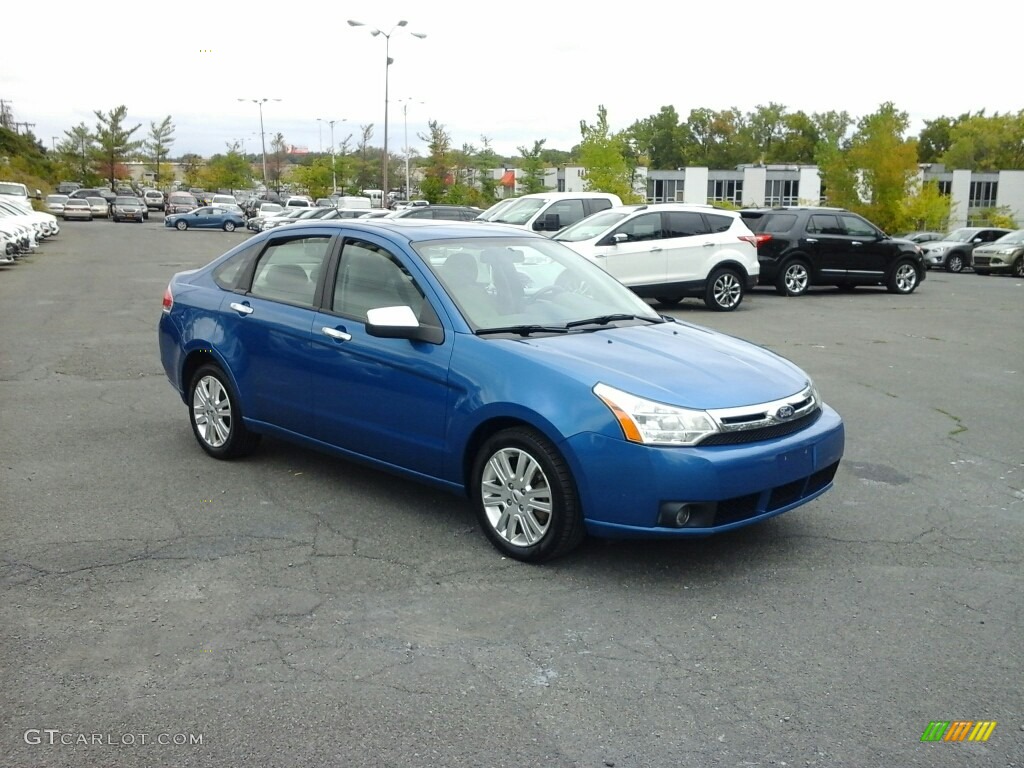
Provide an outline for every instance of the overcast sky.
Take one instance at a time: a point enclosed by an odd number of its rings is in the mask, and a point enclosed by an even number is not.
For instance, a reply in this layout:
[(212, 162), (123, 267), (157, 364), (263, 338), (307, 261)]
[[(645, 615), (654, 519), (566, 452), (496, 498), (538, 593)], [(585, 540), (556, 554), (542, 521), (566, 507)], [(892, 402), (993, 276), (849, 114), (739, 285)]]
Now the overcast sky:
[[(547, 147), (567, 150), (580, 141), (579, 120), (593, 121), (599, 104), (605, 104), (612, 129), (621, 129), (671, 103), (684, 120), (692, 108), (751, 110), (774, 101), (794, 111), (848, 110), (855, 118), (874, 111), (887, 100), (910, 114), (915, 134), (926, 119), (984, 109), (990, 114), (1024, 109), (1019, 45), (982, 42), (984, 28), (1020, 29), (1024, 13), (1017, 4), (976, 3), (957, 9), (958, 20), (950, 19), (948, 6), (866, 0), (858, 5), (792, 0), (788, 2), (656, 2), (649, 0), (610, 4), (529, 0), (485, 3), (460, 0), (365, 2), (240, 3), (234, 2), (93, 4), (79, 0), (6, 3), (0, 96), (46, 145), (80, 122), (95, 126), (94, 110), (127, 105), (130, 125), (141, 123), (138, 137), (169, 114), (177, 127), (171, 154), (224, 152), (226, 141), (243, 140), (247, 152), (259, 151), (259, 111), (249, 99), (280, 98), (262, 106), (266, 134), (281, 132), (290, 144), (329, 151), (331, 119), (336, 143), (373, 123), (372, 145), (383, 145), (385, 38), (370, 36), (373, 27), (388, 32), (402, 18), (409, 23), (391, 35), (389, 149), (399, 155), (405, 143), (402, 99), (409, 99), (407, 114), (409, 145), (424, 154), (424, 143), (417, 138), (432, 118), (446, 127), (456, 147), (488, 137), (498, 153), (516, 155), (518, 147), (545, 138)], [(347, 18), (365, 22), (365, 27), (349, 27)], [(976, 32), (958, 34), (960, 23)]]

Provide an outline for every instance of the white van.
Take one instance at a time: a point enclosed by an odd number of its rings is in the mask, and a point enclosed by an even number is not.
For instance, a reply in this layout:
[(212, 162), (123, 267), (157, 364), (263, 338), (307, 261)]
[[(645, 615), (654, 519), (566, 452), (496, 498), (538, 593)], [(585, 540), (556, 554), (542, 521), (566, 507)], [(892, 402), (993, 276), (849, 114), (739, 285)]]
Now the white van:
[(337, 199), (336, 208), (341, 209), (369, 209), (373, 207), (371, 198), (362, 196), (342, 196)]
[(553, 233), (573, 224), (594, 213), (622, 205), (621, 199), (615, 194), (599, 192), (546, 192), (523, 195), (507, 205), (493, 207), (480, 216), (479, 220), (512, 225), (535, 231)]

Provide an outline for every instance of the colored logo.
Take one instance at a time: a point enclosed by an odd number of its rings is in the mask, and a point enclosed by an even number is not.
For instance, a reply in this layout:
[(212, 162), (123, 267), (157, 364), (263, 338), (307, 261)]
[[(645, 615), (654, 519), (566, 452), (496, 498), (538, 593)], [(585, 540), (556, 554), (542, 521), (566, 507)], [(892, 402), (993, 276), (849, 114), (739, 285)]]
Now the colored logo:
[(983, 742), (988, 740), (997, 725), (997, 721), (931, 721), (923, 733), (920, 740), (924, 742), (951, 741), (970, 741)]
[(789, 405), (783, 405), (776, 411), (775, 416), (778, 420), (786, 420), (792, 418), (795, 412), (793, 407)]

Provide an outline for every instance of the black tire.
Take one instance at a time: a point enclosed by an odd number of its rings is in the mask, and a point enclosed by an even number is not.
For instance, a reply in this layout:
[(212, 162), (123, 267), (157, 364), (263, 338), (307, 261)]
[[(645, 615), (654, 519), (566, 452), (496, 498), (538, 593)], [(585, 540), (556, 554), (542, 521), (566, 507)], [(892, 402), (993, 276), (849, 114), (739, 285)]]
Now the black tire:
[(794, 297), (804, 295), (808, 290), (811, 284), (810, 269), (806, 262), (799, 259), (793, 259), (784, 263), (780, 269), (775, 284), (776, 292), (781, 295)]
[(1024, 278), (1024, 256), (1018, 256), (1014, 262), (1011, 269), (1013, 276), (1017, 278)]
[(223, 225), (224, 231), (228, 232), (232, 232), (236, 229), (236, 225), (230, 221), (226, 221)]
[(962, 272), (966, 264), (963, 255), (955, 251), (947, 256), (945, 268), (947, 272), (958, 273)]
[(745, 293), (744, 280), (742, 276), (737, 270), (727, 267), (722, 267), (712, 271), (706, 283), (704, 301), (707, 307), (713, 311), (726, 312), (735, 310), (741, 303)]
[[(491, 436), (481, 447), (474, 461), (470, 483), (471, 500), (482, 529), (493, 545), (506, 556), (526, 562), (543, 562), (571, 551), (584, 539), (585, 531), (576, 488), (569, 467), (554, 445), (535, 429), (524, 426), (505, 429)], [(533, 500), (546, 509), (530, 509)]]
[(891, 293), (895, 293), (907, 295), (913, 292), (919, 283), (919, 275), (915, 266), (910, 260), (903, 259), (895, 263), (886, 283), (887, 290)]
[(229, 380), (220, 367), (214, 364), (205, 364), (195, 372), (189, 386), (188, 397), (190, 421), (194, 435), (203, 450), (212, 457), (219, 459), (231, 459), (246, 455), (257, 447), (261, 435), (249, 431), (244, 425), (238, 398)]
[(175, 228), (180, 231), (186, 231), (188, 228), (188, 223), (184, 220), (180, 220), (175, 223)]
[(656, 297), (656, 301), (661, 305), (666, 306), (675, 306), (682, 302), (682, 297)]

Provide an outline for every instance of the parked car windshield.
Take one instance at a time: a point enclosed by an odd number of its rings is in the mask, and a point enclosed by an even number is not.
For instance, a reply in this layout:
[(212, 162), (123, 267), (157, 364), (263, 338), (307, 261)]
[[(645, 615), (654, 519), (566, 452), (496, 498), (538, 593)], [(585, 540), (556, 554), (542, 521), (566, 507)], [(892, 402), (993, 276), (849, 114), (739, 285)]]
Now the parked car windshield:
[(61, 204), (66, 203), (69, 199), (67, 195), (49, 195), (46, 199), (46, 204)]
[(134, 197), (122, 196), (118, 196), (115, 200), (115, 204), (120, 205), (138, 205), (138, 199)]
[(596, 237), (622, 219), (628, 214), (621, 212), (601, 212), (588, 217), (572, 225), (555, 235), (553, 239), (561, 241), (575, 242), (588, 240)]
[(661, 322), (660, 316), (645, 302), (601, 269), (562, 245), (546, 239), (503, 237), (419, 242), (412, 245), (442, 283), (475, 332), (510, 328), (512, 333), (543, 332), (567, 332), (581, 325), (600, 326), (619, 321)]
[(992, 244), (1007, 245), (1013, 245), (1024, 244), (1024, 230), (1018, 230), (1002, 236)]
[(545, 198), (522, 198), (510, 205), (499, 213), (497, 217), (491, 220), (499, 223), (518, 224), (525, 224), (531, 217), (535, 213), (548, 202)]
[(978, 230), (973, 228), (962, 228), (955, 230), (945, 237), (946, 240), (956, 242), (968, 242), (974, 238), (978, 234)]

